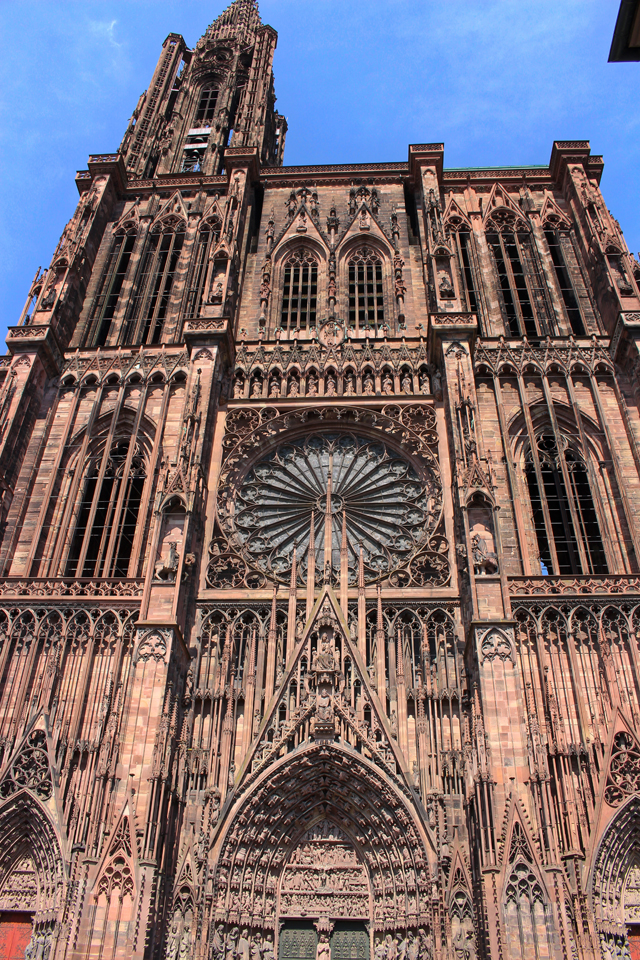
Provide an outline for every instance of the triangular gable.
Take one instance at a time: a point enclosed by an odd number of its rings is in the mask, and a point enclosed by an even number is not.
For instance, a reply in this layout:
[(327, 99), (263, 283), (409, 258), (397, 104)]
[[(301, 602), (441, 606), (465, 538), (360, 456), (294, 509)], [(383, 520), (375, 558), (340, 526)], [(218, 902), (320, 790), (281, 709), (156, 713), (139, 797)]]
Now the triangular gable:
[(567, 217), (552, 197), (547, 196), (545, 200), (541, 211), (540, 218), (542, 223), (554, 227), (559, 227), (563, 229), (570, 229), (570, 223)]
[(337, 245), (337, 250), (341, 250), (347, 243), (355, 237), (359, 238), (363, 244), (376, 240), (381, 243), (390, 256), (394, 255), (391, 242), (377, 218), (367, 203), (362, 203), (355, 214), (347, 224)]
[(507, 805), (501, 846), (502, 852), (501, 886), (503, 890), (509, 876), (518, 862), (524, 862), (532, 870), (545, 894), (547, 902), (551, 901), (550, 893), (541, 866), (538, 845), (534, 839), (528, 817), (518, 798), (512, 795)]
[(128, 798), (124, 804), (118, 818), (110, 835), (105, 839), (101, 856), (95, 874), (95, 880), (94, 889), (96, 893), (105, 892), (104, 887), (109, 886), (110, 880), (111, 866), (114, 862), (118, 862), (118, 872), (122, 880), (122, 885), (121, 889), (133, 896), (133, 889), (129, 889), (129, 882), (138, 889), (137, 864), (139, 855), (130, 803)]
[(520, 221), (528, 228), (528, 224), (526, 220), (523, 216), (520, 208), (512, 199), (508, 193), (499, 183), (495, 183), (492, 189), (488, 200), (483, 212), (483, 221), (486, 222), (491, 219), (503, 218), (505, 211), (513, 217)]
[(293, 218), (279, 235), (275, 242), (272, 255), (275, 259), (284, 244), (295, 238), (302, 243), (306, 241), (311, 241), (311, 246), (318, 244), (323, 251), (328, 251), (329, 241), (307, 209), (305, 204), (301, 203), (297, 208)]
[(182, 220), (185, 224), (188, 220), (188, 212), (186, 208), (180, 191), (175, 191), (171, 197), (162, 203), (154, 218), (154, 224), (161, 222), (167, 222), (173, 225)]
[[(287, 664), (280, 682), (266, 709), (257, 737), (244, 760), (236, 782), (237, 787), (251, 774), (254, 763), (261, 767), (278, 758), (279, 752), (299, 727), (311, 718), (315, 718), (317, 739), (318, 725), (322, 720), (319, 698), (310, 697), (300, 705), (283, 728), (277, 741), (268, 741), (268, 734), (279, 707), (280, 701), (293, 677), (300, 659), (307, 654), (307, 645), (310, 634), (322, 626), (338, 631), (343, 648), (351, 658), (363, 692), (370, 702), (372, 715), (371, 731), (365, 730), (353, 711), (338, 698), (333, 698), (332, 709), (355, 734), (371, 753), (374, 762), (379, 762), (391, 776), (396, 777), (396, 763), (406, 788), (413, 791), (411, 780), (404, 756), (392, 734), (390, 723), (369, 678), (368, 672), (356, 644), (351, 639), (349, 629), (334, 591), (329, 585), (325, 585), (314, 605), (305, 627)], [(309, 664), (309, 672), (324, 675), (322, 664)], [(376, 729), (383, 735), (380, 741), (373, 739)], [(339, 671), (327, 668), (326, 674)]]
[(465, 228), (471, 230), (471, 224), (469, 219), (453, 196), (450, 196), (447, 203), (444, 213), (443, 218), (445, 225), (456, 230)]

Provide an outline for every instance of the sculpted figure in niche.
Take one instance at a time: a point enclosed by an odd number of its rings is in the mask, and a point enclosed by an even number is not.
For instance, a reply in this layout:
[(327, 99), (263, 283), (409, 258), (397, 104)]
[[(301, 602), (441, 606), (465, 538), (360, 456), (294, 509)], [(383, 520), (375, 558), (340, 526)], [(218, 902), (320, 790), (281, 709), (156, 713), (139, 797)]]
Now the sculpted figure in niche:
[(262, 396), (262, 382), (257, 378), (253, 380), (251, 390), (251, 398), (258, 398)]
[(177, 550), (177, 541), (171, 541), (169, 544), (169, 550), (166, 558), (162, 558), (156, 562), (155, 566), (154, 579), (169, 582), (175, 582), (179, 561), (179, 556)]
[(238, 399), (242, 397), (244, 392), (244, 382), (240, 377), (236, 377), (234, 381), (233, 389), (233, 393), (234, 399)]
[(297, 378), (293, 377), (289, 382), (288, 395), (291, 397), (297, 397), (299, 394), (299, 384)]
[(441, 297), (445, 299), (450, 299), (455, 297), (455, 292), (450, 277), (447, 272), (443, 270), (439, 275), (439, 288)]
[(191, 944), (190, 927), (186, 924), (185, 926), (180, 943), (179, 956), (179, 960), (189, 960), (191, 953)]
[(227, 936), (225, 948), (226, 948), (226, 960), (235, 960), (236, 954), (236, 945), (238, 937), (238, 928), (234, 926)]
[(393, 381), (391, 377), (388, 372), (385, 372), (383, 376), (382, 383), (382, 390), (383, 394), (388, 395), (393, 394)]
[(278, 378), (274, 376), (270, 381), (269, 394), (270, 397), (275, 398), (279, 397), (280, 393), (280, 382)]
[(374, 948), (374, 960), (386, 960), (386, 951), (385, 946), (383, 942), (381, 942), (380, 938), (376, 938)]
[(363, 385), (365, 395), (373, 395), (375, 391), (375, 386), (373, 377), (370, 373), (366, 373)]
[(250, 960), (250, 946), (248, 936), (248, 929), (243, 929), (236, 948), (236, 956), (237, 960)]
[(421, 395), (428, 395), (430, 392), (429, 376), (425, 373), (422, 373), (419, 378), (420, 389)]
[(262, 952), (262, 960), (274, 960), (274, 952), (272, 939), (270, 935), (267, 935), (264, 939), (263, 943)]
[(318, 383), (317, 379), (313, 373), (309, 375), (307, 385), (307, 396), (316, 396), (318, 388)]
[(316, 952), (316, 960), (331, 960), (331, 949), (327, 936), (323, 934), (320, 937)]
[(344, 392), (346, 396), (351, 396), (355, 395), (355, 382), (354, 378), (352, 374), (348, 374), (345, 379), (344, 384)]
[(408, 394), (412, 393), (413, 388), (412, 385), (412, 380), (408, 372), (405, 372), (402, 378), (401, 385), (403, 393)]
[(224, 934), (222, 924), (218, 924), (214, 929), (214, 932), (212, 940), (212, 953), (214, 960), (222, 960), (224, 953)]
[(336, 396), (336, 381), (332, 374), (328, 373), (326, 380), (326, 396)]

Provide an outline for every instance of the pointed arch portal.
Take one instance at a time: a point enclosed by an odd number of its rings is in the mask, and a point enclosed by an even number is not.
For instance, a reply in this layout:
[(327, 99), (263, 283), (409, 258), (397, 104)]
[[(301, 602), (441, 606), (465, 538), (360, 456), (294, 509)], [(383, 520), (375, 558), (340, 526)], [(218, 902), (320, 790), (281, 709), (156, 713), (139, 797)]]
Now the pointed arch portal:
[(432, 923), (430, 908), (430, 862), (435, 862), (435, 850), (425, 827), (410, 814), (407, 796), (370, 762), (329, 741), (305, 746), (258, 776), (249, 778), (249, 789), (234, 805), (214, 845), (219, 853), (215, 878), (212, 921), (260, 928), (277, 939), (279, 930), (287, 931), (283, 946), (287, 960), (304, 960), (305, 929), (332, 934), (343, 929), (345, 941), (352, 937), (357, 957), (364, 956), (358, 931), (369, 930), (371, 943), (374, 935), (395, 934), (397, 929), (430, 930)]

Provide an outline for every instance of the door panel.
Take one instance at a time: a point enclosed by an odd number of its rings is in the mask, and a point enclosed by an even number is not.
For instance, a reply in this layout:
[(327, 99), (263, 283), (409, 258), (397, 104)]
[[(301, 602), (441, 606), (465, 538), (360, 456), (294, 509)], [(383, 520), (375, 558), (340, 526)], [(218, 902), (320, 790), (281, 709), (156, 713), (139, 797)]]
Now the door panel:
[(5, 912), (0, 915), (0, 960), (24, 960), (25, 950), (31, 938), (32, 932), (32, 922), (30, 914), (11, 913)]

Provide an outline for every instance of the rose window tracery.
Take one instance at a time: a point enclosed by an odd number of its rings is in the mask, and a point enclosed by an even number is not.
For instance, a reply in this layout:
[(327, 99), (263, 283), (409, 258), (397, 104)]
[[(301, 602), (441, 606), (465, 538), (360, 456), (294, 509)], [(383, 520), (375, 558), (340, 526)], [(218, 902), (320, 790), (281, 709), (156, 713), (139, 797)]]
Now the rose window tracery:
[(357, 579), (361, 548), (366, 582), (387, 577), (407, 563), (435, 530), (441, 513), (441, 486), (434, 473), (422, 479), (410, 462), (382, 443), (349, 434), (318, 434), (286, 443), (259, 461), (249, 472), (236, 495), (232, 520), (236, 540), (247, 561), (266, 575), (287, 581), (290, 576), (295, 546), (298, 575), (303, 578), (308, 573), (310, 553), (314, 559), (316, 580), (337, 580), (340, 571), (344, 528), (350, 583)]

